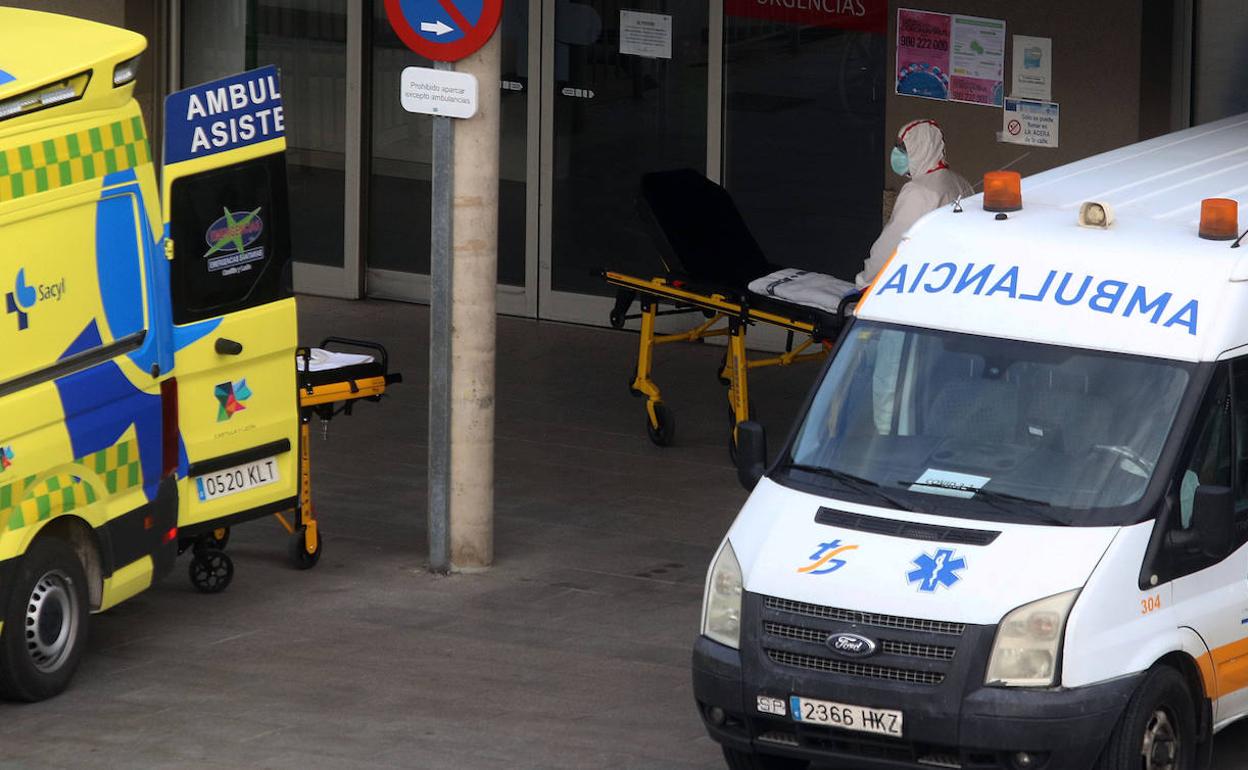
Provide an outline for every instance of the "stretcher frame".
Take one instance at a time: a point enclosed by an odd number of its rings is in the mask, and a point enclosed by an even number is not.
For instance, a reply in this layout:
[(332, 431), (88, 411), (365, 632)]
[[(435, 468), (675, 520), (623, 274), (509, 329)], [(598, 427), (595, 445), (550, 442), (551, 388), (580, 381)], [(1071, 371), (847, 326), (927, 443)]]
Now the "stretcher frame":
[[(738, 425), (752, 417), (754, 412), (749, 395), (749, 370), (825, 360), (850, 311), (861, 295), (855, 292), (843, 297), (829, 327), (780, 312), (786, 303), (769, 301), (767, 309), (751, 306), (748, 300), (731, 291), (699, 287), (679, 279), (665, 277), (643, 278), (606, 270), (602, 275), (608, 283), (617, 287), (616, 301), (610, 319), (612, 326), (622, 329), (626, 321), (640, 319), (641, 324), (636, 372), (630, 386), (632, 395), (646, 398), (647, 433), (656, 445), (669, 446), (674, 438), (674, 418), (663, 402), (661, 390), (652, 378), (655, 346), (678, 342), (695, 342), (717, 337), (728, 337), (728, 343), (718, 375), (721, 382), (726, 385), (731, 431), (729, 446), (730, 454), (735, 458)], [(783, 328), (788, 334), (784, 353), (751, 359), (745, 344), (748, 328), (758, 323)], [(686, 331), (666, 334), (656, 333), (656, 321), (659, 316), (699, 314), (706, 319)], [(639, 299), (640, 314), (628, 315), (628, 309)], [(794, 335), (801, 335), (806, 338), (794, 347)], [(801, 315), (810, 316), (809, 310), (795, 305)], [(672, 310), (659, 310), (663, 304), (674, 306)]]
[[(366, 341), (331, 336), (322, 340), (318, 347), (324, 349), (332, 343), (373, 351), (380, 372), (358, 377), (346, 377), (326, 383), (313, 383), (310, 368), (311, 349), (299, 348), (296, 358), (304, 363), (297, 371), (299, 375), (300, 453), (300, 486), (298, 506), (291, 511), (274, 513), (276, 519), (291, 536), (303, 531), (302, 543), (292, 549), (292, 560), (300, 569), (314, 566), (320, 552), (319, 526), (312, 501), (310, 451), (310, 425), (313, 415), (318, 416), (325, 425), (337, 414), (351, 415), (355, 402), (361, 400), (380, 401), (389, 386), (402, 381), (402, 374), (389, 372), (387, 351), (382, 345)], [(286, 513), (292, 515), (288, 521)]]
[[(293, 567), (309, 570), (319, 562), (323, 541), (312, 500), (311, 467), (311, 420), (315, 415), (325, 424), (339, 414), (351, 415), (355, 403), (361, 400), (380, 401), (390, 385), (402, 382), (402, 374), (389, 371), (387, 350), (380, 344), (341, 337), (326, 337), (317, 347), (324, 348), (331, 344), (344, 345), (374, 352), (374, 363), (341, 368), (342, 378), (316, 382), (318, 373), (327, 377), (338, 371), (310, 372), (311, 348), (301, 347), (296, 350), (296, 366), (300, 424), (298, 457), (300, 478), (298, 497), (294, 508), (271, 513), (290, 537), (288, 553)], [(232, 580), (233, 570), (232, 560), (225, 552), (231, 525), (264, 516), (268, 511), (262, 511), (252, 515), (228, 517), (200, 535), (180, 544), (179, 553), (189, 548), (195, 550), (190, 573), (193, 586), (206, 594), (224, 591)]]

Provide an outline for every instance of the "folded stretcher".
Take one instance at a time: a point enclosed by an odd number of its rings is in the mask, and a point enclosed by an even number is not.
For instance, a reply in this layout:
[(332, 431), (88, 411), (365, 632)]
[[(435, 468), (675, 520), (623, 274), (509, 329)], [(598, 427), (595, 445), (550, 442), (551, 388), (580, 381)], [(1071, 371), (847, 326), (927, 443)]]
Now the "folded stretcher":
[[(401, 374), (389, 371), (387, 351), (381, 344), (338, 337), (327, 337), (315, 348), (298, 348), (296, 358), (300, 421), (299, 454), (300, 482), (298, 504), (293, 510), (273, 514), (290, 536), (288, 553), (293, 565), (300, 569), (308, 569), (316, 565), (321, 555), (323, 540), (312, 504), (310, 453), (310, 424), (313, 416), (319, 417), (326, 432), (329, 420), (340, 414), (351, 415), (358, 400), (379, 401), (390, 385), (402, 382)], [(191, 583), (199, 590), (210, 593), (222, 591), (229, 585), (233, 575), (232, 560), (223, 552), (229, 537), (229, 527), (222, 527), (183, 544), (180, 549), (195, 548), (190, 570)], [(363, 354), (342, 353), (343, 347), (367, 352)]]
[[(748, 373), (752, 369), (823, 359), (844, 324), (847, 312), (860, 295), (853, 291), (825, 299), (816, 307), (750, 291), (750, 283), (783, 269), (767, 260), (726, 190), (697, 171), (686, 169), (644, 174), (638, 208), (650, 227), (666, 273), (646, 278), (613, 271), (603, 272), (604, 280), (618, 288), (610, 322), (619, 329), (629, 320), (640, 319), (641, 327), (636, 374), (629, 388), (633, 395), (646, 398), (647, 428), (651, 440), (662, 447), (673, 443), (675, 421), (652, 377), (654, 346), (726, 336), (729, 340), (718, 378), (726, 385), (731, 426), (730, 451), (735, 455), (737, 424), (751, 418)], [(750, 358), (745, 345), (748, 327), (760, 324), (775, 326), (788, 332), (786, 350), (778, 355)], [(686, 332), (657, 334), (657, 317), (700, 313), (702, 320)], [(639, 302), (640, 313), (629, 315), (633, 303)]]

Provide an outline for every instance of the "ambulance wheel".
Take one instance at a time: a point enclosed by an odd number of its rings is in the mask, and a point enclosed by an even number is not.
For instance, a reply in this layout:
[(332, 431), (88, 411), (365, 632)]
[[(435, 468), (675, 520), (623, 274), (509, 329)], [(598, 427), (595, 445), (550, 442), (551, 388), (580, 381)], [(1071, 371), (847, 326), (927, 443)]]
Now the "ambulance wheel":
[(234, 573), (232, 559), (222, 550), (206, 547), (194, 551), (189, 567), (189, 579), (193, 586), (201, 592), (210, 594), (224, 591), (231, 583)]
[(77, 555), (67, 543), (54, 537), (43, 537), (35, 541), (17, 566), (8, 605), (3, 612), (4, 625), (0, 635), (0, 696), (9, 699), (33, 702), (55, 696), (66, 688), (78, 665), (85, 648), (88, 618), (88, 602), (85, 572)]
[(646, 417), (647, 432), (650, 439), (655, 445), (665, 447), (673, 444), (675, 432), (675, 420), (672, 411), (661, 403), (656, 403), (653, 408), (658, 423), (657, 427), (651, 423), (648, 411)]
[(307, 528), (303, 527), (289, 537), (288, 544), (288, 555), (293, 566), (298, 569), (305, 570), (316, 566), (322, 553), (324, 536), (322, 531), (318, 526), (315, 550), (309, 552), (306, 546)]
[(1131, 698), (1097, 766), (1097, 770), (1194, 770), (1197, 745), (1195, 706), (1185, 678), (1176, 670), (1165, 665), (1151, 670)]
[(723, 752), (727, 766), (732, 770), (804, 770), (810, 766), (808, 761), (770, 755), (743, 752), (725, 747)]

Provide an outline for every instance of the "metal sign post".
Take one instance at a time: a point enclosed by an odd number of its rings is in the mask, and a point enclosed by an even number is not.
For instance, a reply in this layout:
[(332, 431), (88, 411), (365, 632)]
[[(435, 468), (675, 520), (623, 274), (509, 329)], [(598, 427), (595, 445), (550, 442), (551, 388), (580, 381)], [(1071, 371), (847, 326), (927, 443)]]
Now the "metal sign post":
[[(451, 373), (451, 301), (452, 295), (453, 183), (454, 137), (453, 117), (434, 116), (433, 122), (432, 224), (431, 241), (429, 430), (428, 513), (429, 569), (444, 574), (451, 568), (449, 523), (450, 513)], [(451, 70), (453, 65), (438, 61), (437, 70)]]
[[(501, 15), (502, 0), (386, 0), (387, 17), (397, 34), (410, 49), (437, 62), (435, 69), (408, 67), (402, 72), (400, 102), (407, 111), (433, 115), (433, 150), (429, 423), (429, 568), (436, 572), (489, 566), (493, 558), (494, 287), (497, 265), (498, 116), (499, 51), (497, 42), (478, 53), (490, 41)], [(488, 334), (488, 344), (463, 345), (467, 334)], [(456, 153), (456, 122), (464, 129), (465, 152)], [(468, 72), (457, 72), (449, 62), (469, 57)], [(484, 99), (478, 94), (478, 82), (488, 84)], [(457, 193), (466, 203), (456, 208)]]

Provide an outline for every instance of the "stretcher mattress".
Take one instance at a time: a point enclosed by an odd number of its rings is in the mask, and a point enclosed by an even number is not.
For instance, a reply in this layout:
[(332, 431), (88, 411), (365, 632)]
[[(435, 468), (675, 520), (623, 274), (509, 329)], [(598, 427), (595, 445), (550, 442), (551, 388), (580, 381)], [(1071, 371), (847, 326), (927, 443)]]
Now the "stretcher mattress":
[(330, 383), (384, 376), (385, 367), (371, 355), (346, 353), (311, 347), (309, 355), (296, 357), (298, 370), (304, 382), (314, 386)]

